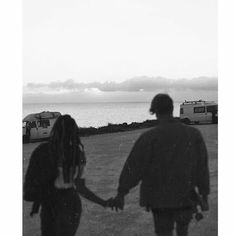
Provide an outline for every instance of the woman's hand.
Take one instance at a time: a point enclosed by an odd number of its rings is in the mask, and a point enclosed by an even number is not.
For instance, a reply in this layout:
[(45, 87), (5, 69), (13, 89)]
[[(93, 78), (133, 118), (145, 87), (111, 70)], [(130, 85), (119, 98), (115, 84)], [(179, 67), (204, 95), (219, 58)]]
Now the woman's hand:
[(110, 206), (112, 210), (115, 209), (118, 213), (118, 210), (123, 210), (124, 206), (124, 196), (120, 194), (118, 194), (115, 198), (111, 198), (107, 200), (107, 205), (109, 208)]
[(108, 208), (106, 207), (111, 207), (112, 209), (113, 203), (113, 198), (109, 198), (109, 199), (104, 201), (104, 203), (103, 207)]

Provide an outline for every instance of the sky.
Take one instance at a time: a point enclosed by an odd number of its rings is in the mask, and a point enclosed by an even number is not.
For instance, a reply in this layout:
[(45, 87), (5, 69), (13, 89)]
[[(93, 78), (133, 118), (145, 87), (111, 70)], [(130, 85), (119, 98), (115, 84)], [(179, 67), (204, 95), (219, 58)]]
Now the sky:
[[(23, 0), (23, 92), (26, 102), (35, 97), (42, 98), (54, 93), (58, 95), (76, 93), (79, 100), (83, 94), (86, 98), (86, 92), (108, 99), (111, 94), (120, 93), (128, 97), (130, 93), (138, 93), (145, 98), (144, 93), (160, 91), (170, 91), (169, 84), (172, 80), (180, 81), (177, 86), (187, 89), (193, 89), (190, 81), (196, 84), (199, 77), (199, 84), (201, 88), (204, 79), (209, 80), (213, 78), (217, 79), (217, 1), (213, 0), (126, 0), (115, 1), (111, 0), (43, 0), (39, 1), (33, 0)], [(133, 88), (134, 82), (128, 90), (126, 82), (131, 80), (140, 81), (141, 86), (136, 92)], [(160, 85), (160, 81), (167, 86), (157, 86), (155, 91), (148, 89), (151, 80), (156, 80), (155, 84)], [(206, 91), (208, 84), (206, 83), (202, 92)], [(74, 87), (69, 89), (63, 85), (68, 85)], [(148, 85), (144, 87), (146, 79)], [(208, 91), (212, 91), (211, 84)]]

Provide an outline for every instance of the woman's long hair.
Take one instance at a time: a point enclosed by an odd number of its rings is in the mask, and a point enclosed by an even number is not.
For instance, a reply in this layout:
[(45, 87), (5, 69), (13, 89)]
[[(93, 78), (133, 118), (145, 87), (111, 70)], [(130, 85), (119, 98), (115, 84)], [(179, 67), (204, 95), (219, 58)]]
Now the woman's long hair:
[(51, 131), (49, 142), (50, 157), (54, 165), (58, 167), (62, 167), (63, 171), (63, 176), (65, 184), (66, 183), (72, 182), (76, 171), (76, 166), (80, 173), (77, 174), (81, 175), (82, 170), (86, 162), (84, 152), (84, 148), (79, 136), (79, 129), (74, 119), (69, 115), (63, 115), (58, 117)]

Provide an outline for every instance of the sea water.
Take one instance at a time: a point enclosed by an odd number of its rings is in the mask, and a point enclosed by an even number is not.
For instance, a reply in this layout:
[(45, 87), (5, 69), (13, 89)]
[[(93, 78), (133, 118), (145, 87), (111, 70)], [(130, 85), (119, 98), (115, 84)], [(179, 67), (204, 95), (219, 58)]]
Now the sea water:
[[(155, 119), (155, 116), (149, 113), (150, 103), (144, 102), (130, 102), (126, 103), (122, 102), (123, 103), (47, 103), (41, 104), (37, 103), (31, 104), (23, 104), (23, 118), (27, 115), (31, 113), (38, 113), (44, 111), (57, 111), (63, 114), (69, 114), (76, 120), (78, 127), (96, 127), (105, 126), (109, 124), (117, 124), (137, 122), (141, 122), (150, 119)], [(174, 103), (174, 116), (179, 117), (179, 109), (180, 103)]]

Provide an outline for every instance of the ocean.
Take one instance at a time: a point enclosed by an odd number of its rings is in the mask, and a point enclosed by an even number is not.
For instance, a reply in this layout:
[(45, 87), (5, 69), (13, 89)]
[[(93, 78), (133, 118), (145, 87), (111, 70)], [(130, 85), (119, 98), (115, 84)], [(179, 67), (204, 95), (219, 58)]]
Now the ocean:
[[(76, 120), (78, 127), (96, 127), (105, 126), (109, 123), (114, 124), (120, 124), (125, 122), (129, 124), (133, 122), (140, 122), (144, 121), (148, 119), (155, 119), (155, 116), (149, 113), (150, 103), (144, 102), (130, 102), (126, 103), (122, 102), (123, 103), (47, 103), (41, 104), (37, 103), (33, 104), (23, 104), (23, 118), (27, 115), (31, 113), (36, 113), (44, 111), (57, 111), (63, 114), (69, 114)], [(180, 103), (174, 103), (174, 116), (179, 116), (179, 111)]]

